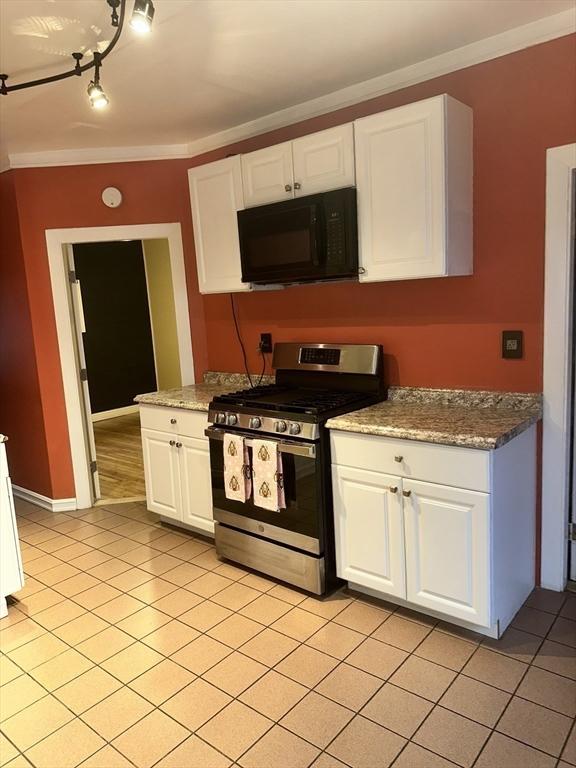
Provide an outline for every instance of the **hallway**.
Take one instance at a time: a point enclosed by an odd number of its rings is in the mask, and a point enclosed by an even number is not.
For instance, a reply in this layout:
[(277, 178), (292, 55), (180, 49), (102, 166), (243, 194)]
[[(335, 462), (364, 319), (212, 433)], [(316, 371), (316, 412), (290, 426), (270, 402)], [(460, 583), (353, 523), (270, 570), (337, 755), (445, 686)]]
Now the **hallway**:
[(94, 429), (101, 496), (101, 500), (145, 498), (144, 475), (139, 412), (93, 423)]

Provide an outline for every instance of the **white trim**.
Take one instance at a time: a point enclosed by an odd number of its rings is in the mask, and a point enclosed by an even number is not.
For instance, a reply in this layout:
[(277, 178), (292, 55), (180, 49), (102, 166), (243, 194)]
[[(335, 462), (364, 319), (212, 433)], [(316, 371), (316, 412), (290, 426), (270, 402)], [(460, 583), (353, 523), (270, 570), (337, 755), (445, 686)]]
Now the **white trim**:
[(14, 153), (9, 155), (10, 168), (17, 168), (185, 158), (193, 157), (217, 148), (371, 99), (422, 82), (576, 32), (576, 14), (572, 8), (560, 13), (551, 15), (408, 66), (264, 116), (238, 126), (194, 140), (187, 144), (134, 147), (93, 148), (26, 153)]
[(12, 484), (13, 495), (16, 497), (53, 512), (62, 512), (73, 511), (77, 509), (77, 502), (75, 498), (57, 499), (52, 499), (36, 492), (26, 489), (16, 485)]
[(154, 224), (46, 230), (46, 238), (64, 392), (76, 495), (78, 508), (89, 508), (93, 501), (80, 394), (73, 333), (69, 306), (67, 277), (63, 249), (66, 244), (113, 241), (127, 239), (141, 240), (152, 239), (168, 239), (173, 281), (182, 384), (194, 383), (194, 366), (192, 348), (181, 229), (180, 223)]
[(107, 420), (135, 413), (139, 411), (138, 405), (131, 405), (129, 406), (121, 407), (91, 414), (91, 422), (97, 422)]
[(545, 281), (543, 386), (544, 392), (542, 482), (541, 586), (551, 589), (563, 591), (567, 578), (567, 542), (570, 408), (569, 396), (571, 365), (571, 343), (573, 270), (571, 237), (573, 201), (573, 173), (576, 168), (576, 144), (572, 144), (547, 150), (546, 184)]

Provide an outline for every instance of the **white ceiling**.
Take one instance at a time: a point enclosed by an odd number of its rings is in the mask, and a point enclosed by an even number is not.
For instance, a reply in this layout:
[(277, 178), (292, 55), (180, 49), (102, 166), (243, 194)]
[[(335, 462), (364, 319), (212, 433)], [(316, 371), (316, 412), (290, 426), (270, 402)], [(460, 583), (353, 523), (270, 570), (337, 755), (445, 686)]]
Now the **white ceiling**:
[[(103, 64), (101, 80), (111, 102), (108, 109), (98, 113), (90, 108), (86, 95), (89, 75), (0, 97), (0, 154), (66, 149), (188, 143), (359, 82), (394, 71), (460, 47), (575, 7), (575, 0), (155, 0), (156, 12), (152, 34), (144, 38), (136, 36), (126, 23), (120, 42)], [(111, 37), (110, 12), (106, 0), (0, 0), (0, 71), (10, 74), (9, 84), (59, 71), (73, 61), (66, 55), (76, 50), (89, 51), (103, 46)], [(127, 13), (131, 14), (132, 0), (127, 0)]]

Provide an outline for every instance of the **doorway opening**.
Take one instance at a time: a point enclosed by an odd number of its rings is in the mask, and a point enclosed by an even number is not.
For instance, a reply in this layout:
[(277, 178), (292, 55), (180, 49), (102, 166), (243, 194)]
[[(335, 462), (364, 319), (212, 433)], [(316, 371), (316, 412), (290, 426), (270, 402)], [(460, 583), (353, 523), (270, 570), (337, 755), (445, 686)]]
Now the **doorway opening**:
[(179, 223), (46, 231), (74, 477), (77, 508), (87, 508), (94, 504), (143, 499), (145, 492), (138, 408), (133, 401), (134, 396), (143, 392), (178, 387), (195, 382), (181, 233)]

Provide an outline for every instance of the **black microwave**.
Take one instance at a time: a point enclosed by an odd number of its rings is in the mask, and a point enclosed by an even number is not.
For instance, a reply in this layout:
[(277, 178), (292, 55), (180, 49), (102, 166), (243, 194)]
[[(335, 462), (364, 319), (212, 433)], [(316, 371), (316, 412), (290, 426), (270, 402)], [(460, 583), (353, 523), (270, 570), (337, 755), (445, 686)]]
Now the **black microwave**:
[(238, 211), (238, 221), (242, 276), (242, 281), (260, 284), (284, 284), (350, 278), (358, 276), (358, 254), (356, 188), (350, 187)]

